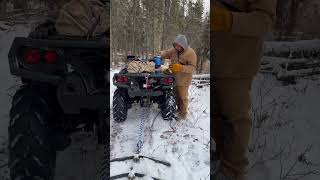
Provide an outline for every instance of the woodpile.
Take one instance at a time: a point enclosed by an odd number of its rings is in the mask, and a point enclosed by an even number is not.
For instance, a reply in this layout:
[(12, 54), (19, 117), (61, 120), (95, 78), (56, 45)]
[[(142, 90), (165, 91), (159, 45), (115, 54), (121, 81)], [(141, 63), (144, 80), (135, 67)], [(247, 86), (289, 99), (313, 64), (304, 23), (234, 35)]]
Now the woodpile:
[(310, 76), (320, 74), (320, 40), (316, 39), (314, 40), (310, 40), (291, 42), (266, 42), (264, 56), (262, 60), (260, 72), (263, 73), (268, 73), (272, 74), (276, 76), (277, 80), (283, 81), (290, 84), (295, 83), (295, 80), (299, 77)]
[(196, 86), (197, 87), (202, 88), (204, 86), (209, 86), (210, 84), (210, 74), (195, 74), (194, 76), (193, 74), (192, 84)]

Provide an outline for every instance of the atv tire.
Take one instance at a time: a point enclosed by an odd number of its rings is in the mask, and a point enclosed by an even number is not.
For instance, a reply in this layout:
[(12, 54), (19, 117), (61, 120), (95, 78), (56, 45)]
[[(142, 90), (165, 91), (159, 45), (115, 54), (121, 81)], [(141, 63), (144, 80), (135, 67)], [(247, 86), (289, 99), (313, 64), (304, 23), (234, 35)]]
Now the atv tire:
[(176, 119), (176, 112), (177, 112), (175, 96), (173, 92), (172, 91), (168, 91), (164, 93), (163, 97), (163, 101), (160, 107), (161, 109), (161, 114), (164, 120), (172, 120)]
[(22, 88), (17, 92), (13, 98), (12, 105), (10, 112), (10, 121), (8, 130), (9, 134), (9, 160), (10, 176), (12, 180), (18, 179), (23, 180), (40, 179), (53, 180), (55, 170), (56, 158), (56, 153), (49, 141), (49, 133), (48, 122), (52, 115), (48, 106), (44, 98), (41, 97), (34, 89), (28, 88)]
[(124, 91), (120, 89), (116, 89), (114, 93), (113, 100), (113, 119), (117, 122), (121, 122), (126, 120), (127, 119), (127, 115), (128, 107), (127, 103), (125, 99), (126, 95)]

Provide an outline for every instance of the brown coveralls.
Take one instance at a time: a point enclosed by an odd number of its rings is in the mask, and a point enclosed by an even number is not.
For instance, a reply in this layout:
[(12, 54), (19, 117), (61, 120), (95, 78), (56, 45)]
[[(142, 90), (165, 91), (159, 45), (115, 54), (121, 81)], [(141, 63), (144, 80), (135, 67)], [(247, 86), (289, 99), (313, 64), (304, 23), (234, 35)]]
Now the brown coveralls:
[[(263, 39), (265, 35), (272, 27), (276, 9), (276, 0), (234, 0), (229, 3), (245, 12), (232, 12), (233, 20), (231, 32), (213, 32), (212, 35), (214, 57), (213, 62), (213, 74), (216, 81), (213, 86), (214, 90), (213, 99), (214, 107), (212, 129), (213, 137), (216, 143), (217, 152), (221, 161), (221, 169), (223, 173), (236, 179), (240, 179), (244, 176), (248, 161), (246, 153), (249, 140), (252, 122), (249, 112), (251, 104), (250, 95), (251, 84), (254, 77), (258, 72), (263, 51)], [(213, 5), (226, 8), (215, 0)]]
[(175, 88), (176, 98), (178, 109), (179, 115), (186, 118), (188, 106), (188, 90), (192, 80), (192, 74), (196, 68), (197, 58), (195, 51), (192, 48), (188, 47), (187, 49), (182, 52), (182, 54), (178, 55), (177, 51), (173, 48), (171, 48), (163, 52), (161, 52), (161, 57), (165, 59), (171, 59), (171, 64), (180, 63), (182, 66), (182, 72), (175, 73), (175, 78), (176, 86)]
[[(109, 30), (110, 26), (110, 19), (109, 10), (103, 3), (98, 0), (71, 0), (62, 7), (59, 13), (59, 15), (55, 23), (55, 27), (60, 34), (74, 36), (87, 36), (91, 30), (93, 35), (104, 33)], [(95, 27), (95, 23), (99, 23), (96, 25)], [(96, 27), (93, 29), (91, 28)]]

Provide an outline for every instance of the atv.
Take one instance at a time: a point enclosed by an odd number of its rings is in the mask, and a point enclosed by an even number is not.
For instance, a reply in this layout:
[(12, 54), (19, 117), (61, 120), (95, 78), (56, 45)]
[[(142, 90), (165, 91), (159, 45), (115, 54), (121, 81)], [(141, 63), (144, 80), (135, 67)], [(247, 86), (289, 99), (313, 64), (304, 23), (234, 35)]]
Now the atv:
[[(161, 114), (164, 120), (172, 120), (176, 118), (176, 104), (175, 95), (173, 91), (175, 84), (175, 77), (171, 74), (165, 74), (160, 71), (150, 72), (132, 73), (128, 73), (127, 66), (118, 73), (114, 74), (113, 79), (113, 83), (117, 88), (114, 93), (113, 100), (113, 119), (117, 122), (125, 121), (127, 118), (128, 111), (132, 106), (133, 103), (140, 103), (141, 107), (150, 107), (153, 103), (157, 103), (160, 110), (161, 110)], [(132, 60), (140, 60), (139, 58), (135, 58), (135, 56), (128, 56), (127, 59)], [(155, 60), (152, 59), (148, 61)]]
[(13, 42), (8, 57), (11, 74), (17, 76), (21, 79), (22, 84), (15, 94), (12, 100), (12, 106), (10, 112), (10, 121), (8, 129), (9, 137), (9, 163), (11, 179), (20, 179), (25, 180), (38, 179), (53, 180), (54, 176), (56, 160), (56, 152), (63, 150), (69, 146), (71, 142), (71, 134), (77, 131), (81, 131), (85, 130), (94, 132), (100, 144), (105, 144), (108, 137), (107, 128), (107, 112), (108, 108), (107, 98), (109, 91), (108, 71), (109, 67), (109, 34), (107, 33), (92, 37), (75, 37), (60, 35), (55, 31), (54, 23), (47, 22), (39, 26), (26, 37), (16, 37)]

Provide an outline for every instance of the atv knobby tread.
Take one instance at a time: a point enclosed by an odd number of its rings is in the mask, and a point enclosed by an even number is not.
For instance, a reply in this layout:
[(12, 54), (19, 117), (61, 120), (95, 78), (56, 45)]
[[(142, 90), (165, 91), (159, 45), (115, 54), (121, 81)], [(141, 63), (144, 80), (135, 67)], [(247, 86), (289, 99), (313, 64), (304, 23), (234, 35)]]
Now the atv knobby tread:
[(161, 106), (161, 114), (164, 120), (172, 120), (176, 119), (176, 110), (177, 112), (175, 96), (173, 92), (171, 91), (166, 91), (163, 96), (163, 102)]
[(126, 120), (127, 119), (127, 115), (128, 107), (127, 103), (125, 99), (126, 95), (123, 90), (119, 89), (116, 89), (114, 93), (113, 100), (113, 119), (117, 122), (121, 122)]
[(56, 153), (49, 141), (49, 131), (47, 123), (50, 117), (49, 109), (46, 101), (42, 98), (32, 89), (20, 89), (15, 95), (12, 102), (12, 106), (10, 112), (10, 121), (8, 129), (9, 135), (9, 166), (11, 179), (29, 180), (36, 179), (52, 180), (54, 176), (56, 157)]

